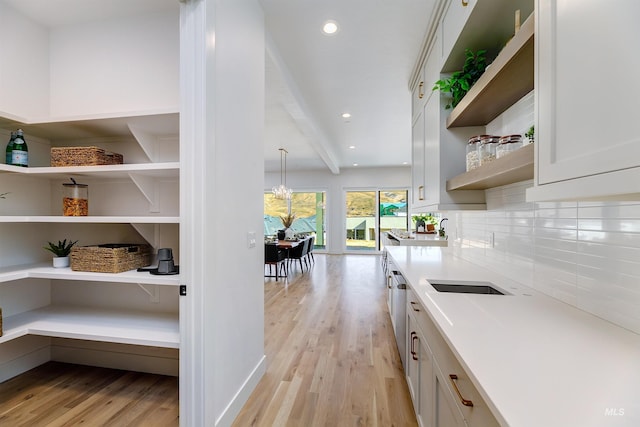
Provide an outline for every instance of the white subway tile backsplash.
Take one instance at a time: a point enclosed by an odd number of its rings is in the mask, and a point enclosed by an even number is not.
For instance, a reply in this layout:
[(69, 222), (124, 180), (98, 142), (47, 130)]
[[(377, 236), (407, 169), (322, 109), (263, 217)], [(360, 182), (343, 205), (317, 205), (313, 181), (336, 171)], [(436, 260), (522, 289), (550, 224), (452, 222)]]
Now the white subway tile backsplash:
[(531, 181), (524, 182), (492, 189), (486, 191), (487, 212), (447, 212), (452, 224), (449, 233), (457, 237), (449, 242), (456, 253), (466, 259), (499, 272), (510, 278), (640, 334), (640, 228), (640, 202), (558, 202), (526, 203), (524, 190), (531, 186)]

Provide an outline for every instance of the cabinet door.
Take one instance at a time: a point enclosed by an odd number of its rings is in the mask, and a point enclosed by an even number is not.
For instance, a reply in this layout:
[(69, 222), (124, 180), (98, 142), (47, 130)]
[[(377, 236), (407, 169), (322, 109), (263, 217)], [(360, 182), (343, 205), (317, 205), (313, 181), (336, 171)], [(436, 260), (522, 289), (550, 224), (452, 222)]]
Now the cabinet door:
[(640, 2), (633, 0), (619, 0), (614, 3), (591, 0), (578, 2), (566, 0), (548, 1), (538, 0), (536, 6), (536, 92), (537, 125), (536, 132), (538, 183), (543, 184), (640, 167), (640, 134), (636, 126), (640, 102), (640, 79), (632, 77), (640, 71), (640, 57), (636, 54), (640, 31), (636, 19), (640, 14)]
[(394, 286), (395, 284), (393, 280), (393, 271), (389, 271), (389, 273), (387, 276), (387, 304), (392, 325), (394, 331), (396, 327), (395, 323), (395, 319), (394, 315), (396, 310), (395, 308), (394, 293)]
[(442, 34), (442, 58), (446, 58), (451, 51), (474, 7), (475, 7), (477, 0), (449, 0), (449, 6), (443, 16), (440, 27)]
[(424, 65), (420, 70), (416, 84), (412, 92), (412, 118), (415, 119), (422, 109), (426, 100), (426, 89), (428, 85), (427, 81), (425, 79), (425, 67)]
[(436, 362), (433, 364), (434, 376), (434, 396), (433, 427), (466, 427), (464, 419), (455, 402), (454, 397), (451, 393), (447, 382), (449, 379), (443, 375)]
[(417, 417), (420, 425), (424, 427), (432, 426), (434, 394), (432, 355), (423, 336), (419, 335), (418, 339), (419, 343), (419, 402), (419, 412)]
[(431, 205), (440, 203), (440, 192), (444, 190), (444, 183), (440, 182), (441, 171), (440, 152), (441, 148), (440, 131), (440, 98), (439, 93), (434, 93), (428, 100), (424, 108), (424, 191), (423, 204)]
[(421, 111), (415, 119), (412, 129), (412, 207), (417, 207), (424, 204), (425, 178), (425, 155), (424, 146), (425, 124), (423, 111)]
[(419, 348), (416, 342), (418, 341), (417, 328), (417, 324), (415, 319), (410, 313), (410, 307), (407, 307), (406, 342), (406, 364), (405, 371), (407, 382), (414, 406), (414, 409), (417, 416), (420, 412), (419, 403), (419, 383), (420, 379), (419, 374)]

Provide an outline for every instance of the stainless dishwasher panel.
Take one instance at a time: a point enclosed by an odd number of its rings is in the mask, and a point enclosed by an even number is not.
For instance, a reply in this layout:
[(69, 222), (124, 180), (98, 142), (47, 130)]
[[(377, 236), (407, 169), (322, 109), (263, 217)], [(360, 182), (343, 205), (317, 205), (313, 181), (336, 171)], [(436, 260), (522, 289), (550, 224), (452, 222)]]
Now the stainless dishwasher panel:
[(406, 282), (402, 274), (395, 270), (392, 273), (393, 280), (392, 291), (393, 295), (392, 299), (393, 309), (393, 320), (395, 337), (399, 353), (404, 367), (406, 366), (406, 286)]

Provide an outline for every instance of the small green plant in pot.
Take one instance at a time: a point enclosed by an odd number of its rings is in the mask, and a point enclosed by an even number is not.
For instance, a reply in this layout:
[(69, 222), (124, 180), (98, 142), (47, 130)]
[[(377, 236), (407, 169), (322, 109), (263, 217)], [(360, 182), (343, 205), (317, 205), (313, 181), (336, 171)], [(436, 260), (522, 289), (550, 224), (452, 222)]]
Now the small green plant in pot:
[(416, 224), (416, 232), (424, 232), (433, 231), (435, 228), (435, 224), (437, 224), (437, 219), (430, 213), (426, 214), (412, 215), (412, 219)]
[(44, 246), (43, 248), (53, 253), (55, 256), (53, 259), (53, 266), (57, 268), (68, 267), (69, 265), (69, 256), (72, 248), (78, 241), (73, 241), (65, 239), (62, 241), (58, 241), (58, 243), (48, 242), (48, 246)]
[(479, 50), (475, 53), (467, 48), (465, 51), (465, 61), (462, 70), (452, 73), (450, 77), (446, 79), (441, 79), (435, 82), (432, 90), (439, 90), (444, 93), (451, 93), (451, 101), (444, 107), (447, 109), (454, 108), (462, 99), (484, 72), (487, 66), (486, 54), (486, 50)]

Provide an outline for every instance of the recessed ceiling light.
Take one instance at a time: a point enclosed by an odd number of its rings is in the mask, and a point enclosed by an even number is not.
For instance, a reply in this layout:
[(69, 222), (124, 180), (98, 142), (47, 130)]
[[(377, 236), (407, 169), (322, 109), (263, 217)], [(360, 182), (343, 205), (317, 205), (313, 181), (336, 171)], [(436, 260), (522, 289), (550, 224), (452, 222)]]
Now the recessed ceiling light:
[(331, 35), (335, 34), (338, 30), (338, 26), (336, 21), (330, 20), (329, 20), (324, 23), (322, 30), (324, 34)]
[(356, 148), (355, 145), (351, 145), (347, 147), (350, 149), (355, 149)]
[(401, 164), (405, 165), (408, 165), (408, 162), (406, 161)]
[(349, 113), (344, 113), (340, 116), (343, 118), (348, 119), (346, 118), (351, 118), (351, 114)]
[(353, 163), (353, 166), (358, 166), (358, 163)]

